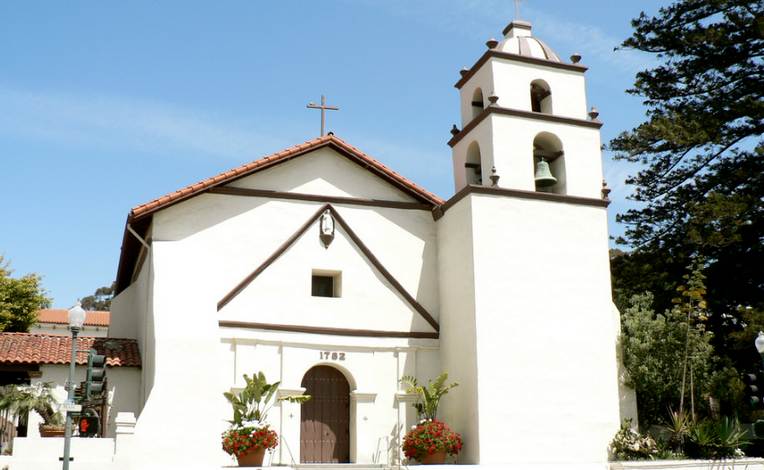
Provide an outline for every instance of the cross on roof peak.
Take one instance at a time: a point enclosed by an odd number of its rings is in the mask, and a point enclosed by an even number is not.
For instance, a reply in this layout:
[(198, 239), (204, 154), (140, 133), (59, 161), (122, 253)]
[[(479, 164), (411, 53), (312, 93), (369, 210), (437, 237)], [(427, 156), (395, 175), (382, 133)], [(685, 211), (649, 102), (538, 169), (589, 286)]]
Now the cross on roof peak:
[(325, 136), (325, 112), (328, 110), (339, 110), (339, 107), (334, 106), (326, 104), (326, 99), (324, 95), (321, 95), (321, 101), (320, 106), (311, 101), (306, 107), (313, 109), (321, 109), (321, 121), (320, 136)]

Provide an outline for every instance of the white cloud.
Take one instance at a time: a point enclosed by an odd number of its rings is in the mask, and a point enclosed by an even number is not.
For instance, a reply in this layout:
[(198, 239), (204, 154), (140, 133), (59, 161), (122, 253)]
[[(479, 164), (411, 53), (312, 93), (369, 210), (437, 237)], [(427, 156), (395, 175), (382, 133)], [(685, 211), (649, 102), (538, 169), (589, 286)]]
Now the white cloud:
[(135, 98), (94, 94), (80, 94), (18, 89), (0, 85), (0, 134), (20, 136), (62, 144), (92, 147), (130, 149), (149, 152), (198, 154), (227, 157), (236, 160), (257, 155), (266, 149), (277, 147), (282, 141), (253, 130), (244, 123), (209, 112), (183, 108), (165, 103)]

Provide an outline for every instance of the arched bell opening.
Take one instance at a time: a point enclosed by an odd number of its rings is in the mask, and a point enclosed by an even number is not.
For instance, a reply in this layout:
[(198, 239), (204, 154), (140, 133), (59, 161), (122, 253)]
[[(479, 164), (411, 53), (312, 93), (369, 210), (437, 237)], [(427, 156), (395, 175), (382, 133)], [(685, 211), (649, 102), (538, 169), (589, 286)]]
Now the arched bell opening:
[(566, 194), (566, 182), (565, 157), (562, 144), (558, 137), (553, 134), (546, 132), (542, 132), (535, 137), (533, 143), (534, 167), (535, 171), (534, 175), (534, 179), (536, 191), (543, 192), (548, 192), (560, 194)]
[(476, 88), (473, 94), (471, 102), (472, 115), (472, 119), (474, 119), (485, 109), (483, 93), (481, 88)]
[(530, 88), (531, 108), (532, 112), (538, 112), (552, 114), (552, 101), (551, 90), (547, 82), (539, 79), (531, 82)]
[(478, 142), (472, 142), (467, 149), (465, 164), (465, 179), (467, 185), (482, 185), (482, 164), (480, 148)]

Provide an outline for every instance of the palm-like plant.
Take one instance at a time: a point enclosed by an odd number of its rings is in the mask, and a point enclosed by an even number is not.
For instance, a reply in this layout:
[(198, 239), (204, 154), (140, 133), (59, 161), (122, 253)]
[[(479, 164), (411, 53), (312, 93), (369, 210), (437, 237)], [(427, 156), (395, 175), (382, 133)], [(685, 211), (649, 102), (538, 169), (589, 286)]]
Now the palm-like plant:
[[(266, 424), (267, 413), (273, 405), (273, 398), (279, 388), (280, 382), (268, 383), (262, 371), (250, 377), (244, 373), (245, 386), (243, 390), (238, 393), (227, 392), (223, 394), (233, 407), (233, 419), (228, 421), (234, 427), (257, 426)], [(282, 396), (276, 401), (285, 401), (301, 403), (310, 399), (309, 395)]]
[(419, 399), (414, 405), (418, 413), (420, 419), (427, 419), (432, 420), (436, 419), (437, 412), (441, 398), (445, 395), (452, 389), (458, 386), (456, 382), (446, 385), (448, 374), (444, 372), (437, 377), (434, 381), (429, 381), (426, 386), (420, 385), (415, 377), (411, 376), (405, 376), (400, 379), (400, 382), (408, 387), (406, 393), (413, 393), (418, 395)]
[(63, 424), (63, 419), (61, 414), (56, 409), (58, 403), (53, 393), (53, 387), (51, 383), (45, 382), (32, 385), (19, 386), (15, 385), (9, 385), (4, 387), (0, 393), (0, 410), (7, 410), (10, 414), (24, 418), (32, 411), (37, 412), (43, 420), (43, 425), (59, 425)]

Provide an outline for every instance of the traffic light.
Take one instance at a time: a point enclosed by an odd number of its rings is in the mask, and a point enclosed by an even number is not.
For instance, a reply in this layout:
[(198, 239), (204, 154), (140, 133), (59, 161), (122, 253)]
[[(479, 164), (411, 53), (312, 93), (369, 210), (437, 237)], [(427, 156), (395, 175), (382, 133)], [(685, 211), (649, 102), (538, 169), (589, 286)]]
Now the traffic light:
[(746, 390), (750, 405), (755, 408), (760, 408), (764, 407), (764, 387), (762, 383), (762, 378), (764, 374), (760, 373), (749, 373), (744, 375), (744, 379), (747, 384)]
[(87, 409), (80, 416), (78, 422), (79, 437), (94, 437), (99, 433), (100, 427), (100, 420), (96, 411), (91, 409)]
[(90, 350), (88, 356), (88, 362), (85, 387), (85, 397), (88, 401), (90, 399), (95, 395), (101, 395), (104, 390), (106, 375), (106, 356), (97, 354), (95, 350)]

